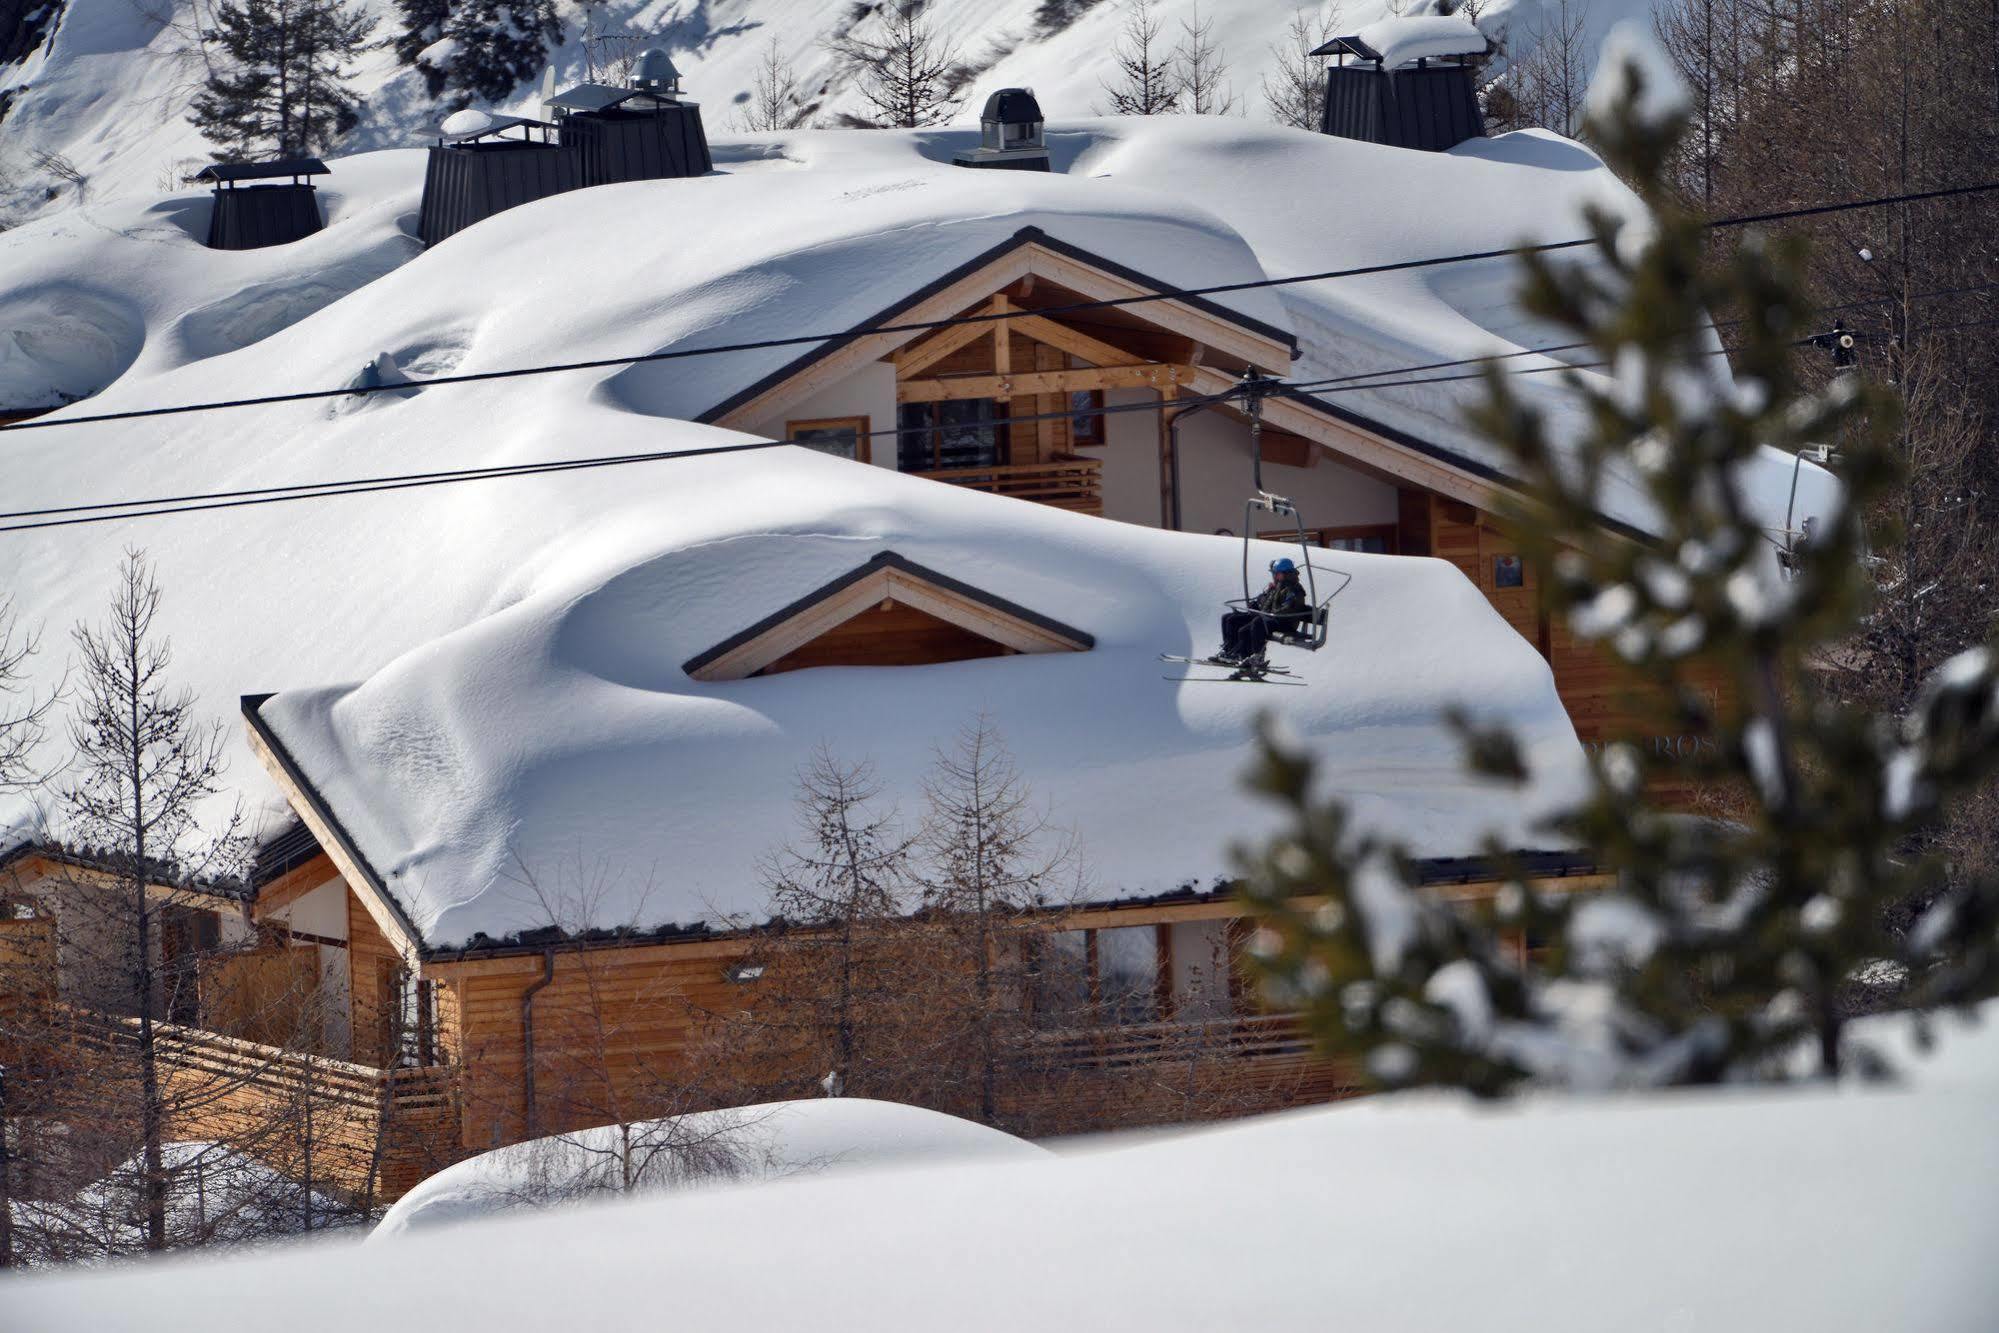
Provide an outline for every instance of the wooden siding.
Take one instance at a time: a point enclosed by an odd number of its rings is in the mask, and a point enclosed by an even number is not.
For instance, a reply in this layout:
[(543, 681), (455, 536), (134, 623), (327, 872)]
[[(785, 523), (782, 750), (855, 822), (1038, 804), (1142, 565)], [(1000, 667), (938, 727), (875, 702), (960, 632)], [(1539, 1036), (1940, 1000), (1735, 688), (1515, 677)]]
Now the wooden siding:
[[(1706, 743), (1706, 738), (1676, 734), (1662, 698), (1632, 674), (1603, 643), (1575, 637), (1562, 617), (1551, 615), (1543, 605), (1533, 568), (1520, 564), (1521, 586), (1500, 587), (1496, 575), (1500, 556), (1518, 557), (1519, 549), (1496, 517), (1469, 505), (1432, 495), (1421, 509), (1405, 502), (1400, 517), (1405, 550), (1413, 532), (1421, 531), (1431, 554), (1457, 565), (1508, 622), (1549, 661), (1560, 697), (1583, 744), (1594, 747), (1615, 740), (1653, 746), (1687, 747)], [(1719, 669), (1695, 663), (1694, 673), (1717, 710), (1725, 706), (1726, 683)], [(1693, 793), (1676, 788), (1653, 793), (1673, 803), (1688, 799)]]
[[(743, 944), (694, 943), (556, 951), (553, 981), (533, 991), (530, 1008), (535, 1036), (532, 1135), (684, 1110), (693, 1093), (688, 1049), (708, 1016), (738, 1012), (754, 989), (728, 980), (724, 970), (745, 953)], [(462, 1050), (463, 1143), (479, 1151), (531, 1136), (524, 1039), (523, 1000), (544, 975), (541, 954), (431, 965), (426, 969), (455, 993)]]
[(396, 980), (405, 965), (401, 955), (358, 900), (351, 887), (347, 891), (348, 945), (347, 956), (350, 969), (350, 1027), (353, 1058), (359, 1063), (370, 1065), (387, 1064), (394, 1054), (390, 1049), (397, 996)]

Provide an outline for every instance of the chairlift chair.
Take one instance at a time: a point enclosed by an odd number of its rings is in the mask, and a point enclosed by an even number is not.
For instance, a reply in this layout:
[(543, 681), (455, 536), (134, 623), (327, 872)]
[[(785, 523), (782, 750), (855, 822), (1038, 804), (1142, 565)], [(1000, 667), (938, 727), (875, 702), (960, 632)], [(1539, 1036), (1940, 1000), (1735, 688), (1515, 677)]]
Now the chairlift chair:
[[(1244, 506), (1242, 561), (1242, 596), (1224, 603), (1231, 611), (1247, 611), (1264, 619), (1269, 643), (1316, 653), (1328, 640), (1330, 602), (1352, 581), (1351, 573), (1326, 567), (1326, 572), (1340, 576), (1339, 584), (1321, 600), (1317, 590), (1318, 566), (1314, 564), (1301, 513), (1294, 502), (1265, 488), (1261, 474), (1262, 401), (1273, 382), (1251, 368), (1242, 377), (1242, 391), (1250, 420), (1253, 493)], [(1250, 571), (1252, 547), (1259, 513), (1290, 520), (1299, 554), (1296, 562), (1304, 577), (1308, 612), (1296, 616), (1264, 611), (1256, 606)], [(1290, 672), (1263, 664), (1229, 664), (1212, 660), (1163, 656), (1162, 660), (1191, 665), (1233, 665), (1229, 677), (1168, 677), (1180, 680), (1221, 680), (1259, 683), (1271, 676), (1289, 677)]]

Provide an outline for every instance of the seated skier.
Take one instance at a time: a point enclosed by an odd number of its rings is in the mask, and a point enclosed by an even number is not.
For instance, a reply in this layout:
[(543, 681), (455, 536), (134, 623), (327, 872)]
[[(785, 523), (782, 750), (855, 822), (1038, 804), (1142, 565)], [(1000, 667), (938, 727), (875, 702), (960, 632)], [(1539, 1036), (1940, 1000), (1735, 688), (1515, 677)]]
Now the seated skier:
[(1264, 650), (1274, 625), (1300, 621), (1311, 612), (1294, 560), (1279, 557), (1269, 567), (1273, 582), (1252, 600), (1247, 609), (1227, 612), (1222, 619), (1223, 646), (1215, 661), (1223, 665), (1261, 667), (1265, 665)]

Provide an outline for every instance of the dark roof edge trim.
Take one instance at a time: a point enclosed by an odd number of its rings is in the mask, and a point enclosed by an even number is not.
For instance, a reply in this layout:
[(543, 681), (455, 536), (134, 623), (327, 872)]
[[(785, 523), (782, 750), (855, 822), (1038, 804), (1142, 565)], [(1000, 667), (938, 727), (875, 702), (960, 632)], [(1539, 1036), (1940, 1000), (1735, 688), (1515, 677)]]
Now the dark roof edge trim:
[[(1156, 292), (1171, 291), (1171, 286), (1121, 264), (1051, 236), (1037, 226), (1024, 226), (1004, 241), (921, 286), (870, 316), (849, 332), (831, 337), (698, 415), (695, 421), (709, 424), (805, 370), (824, 357), (869, 334), (877, 326), (894, 322), (899, 316), (930, 297), (1026, 245), (1036, 244)], [(1200, 296), (1170, 298), (1288, 347), (1295, 359), (1298, 348), (1297, 337)]]
[(990, 608), (1015, 619), (1078, 643), (1084, 651), (1095, 647), (1095, 636), (904, 558), (896, 552), (884, 550), (850, 570), (683, 663), (682, 670), (689, 675), (759, 637), (815, 605), (843, 591), (884, 568), (893, 569)]
[(365, 882), (363, 887), (387, 907), (409, 938), (416, 943), (419, 953), (427, 956), (425, 937), (386, 886), (381, 876), (362, 852), (326, 799), (312, 783), (283, 742), (260, 715), (261, 706), (275, 695), (269, 693), (241, 696), (241, 707), (247, 725), (275, 759), (288, 779), (331, 835), (341, 851), (362, 873)]

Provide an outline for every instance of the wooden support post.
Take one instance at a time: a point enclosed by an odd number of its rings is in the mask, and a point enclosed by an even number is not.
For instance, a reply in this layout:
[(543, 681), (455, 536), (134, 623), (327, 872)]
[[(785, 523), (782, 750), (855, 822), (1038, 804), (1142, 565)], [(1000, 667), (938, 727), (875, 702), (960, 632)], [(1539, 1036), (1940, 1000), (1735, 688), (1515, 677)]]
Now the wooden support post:
[(1159, 527), (1169, 530), (1173, 525), (1172, 521), (1174, 492), (1173, 483), (1172, 437), (1169, 429), (1170, 421), (1178, 395), (1177, 384), (1168, 384), (1160, 389), (1161, 407), (1156, 414), (1158, 442), (1160, 507)]

